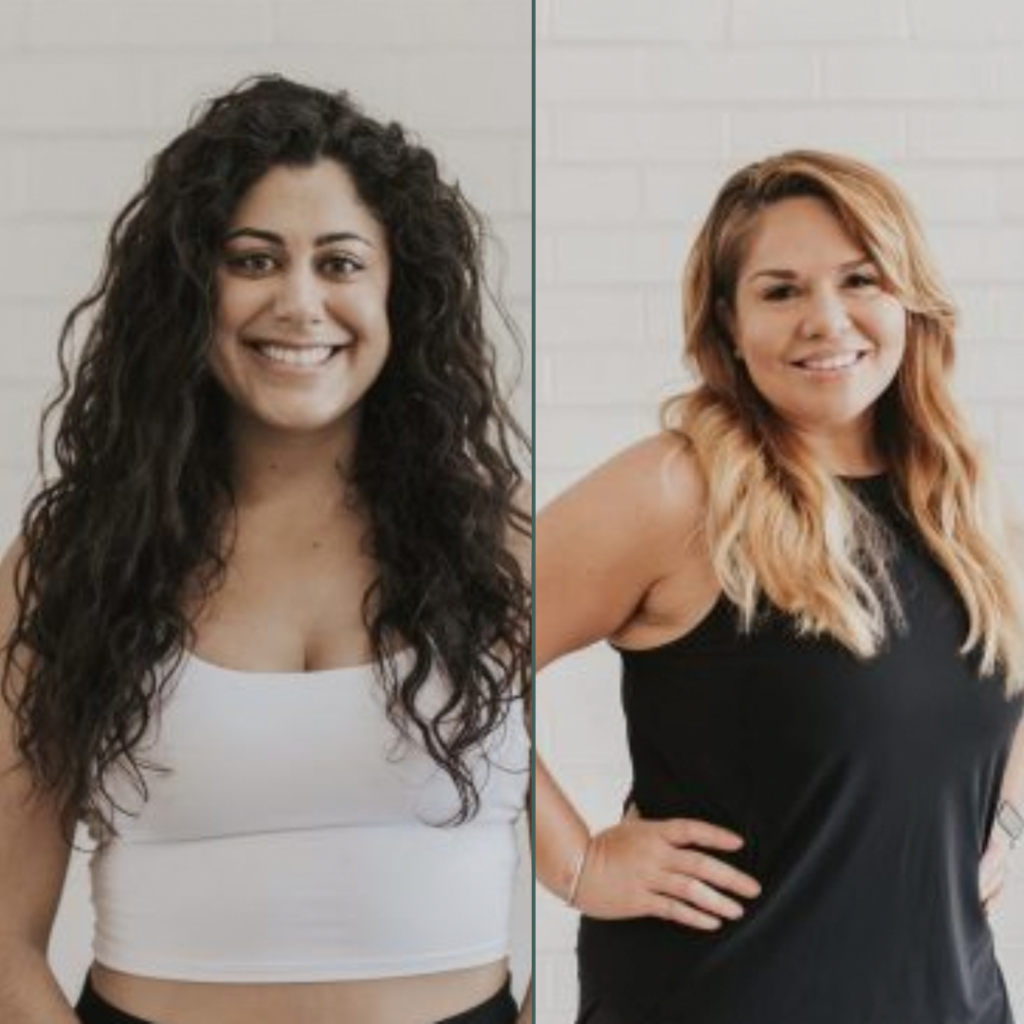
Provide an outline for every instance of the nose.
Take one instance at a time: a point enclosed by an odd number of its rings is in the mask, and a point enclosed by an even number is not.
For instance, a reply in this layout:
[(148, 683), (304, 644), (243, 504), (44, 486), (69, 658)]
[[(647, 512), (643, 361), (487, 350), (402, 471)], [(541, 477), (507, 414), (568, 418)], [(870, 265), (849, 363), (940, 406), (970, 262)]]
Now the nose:
[(294, 266), (278, 278), (278, 286), (273, 297), (273, 314), (279, 322), (301, 326), (306, 324), (322, 322), (325, 316), (324, 307), (325, 298), (322, 285), (312, 269), (304, 266)]
[(838, 338), (847, 332), (852, 325), (842, 296), (835, 287), (829, 284), (812, 291), (807, 302), (801, 328), (801, 334), (806, 340)]

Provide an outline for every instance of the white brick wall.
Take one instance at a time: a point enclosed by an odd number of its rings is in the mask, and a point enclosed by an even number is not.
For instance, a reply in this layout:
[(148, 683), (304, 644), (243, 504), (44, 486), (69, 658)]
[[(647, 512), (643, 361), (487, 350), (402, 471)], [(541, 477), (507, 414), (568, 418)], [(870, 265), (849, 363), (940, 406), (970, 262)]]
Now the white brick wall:
[[(690, 0), (539, 0), (537, 16), (537, 492), (542, 504), (582, 473), (655, 426), (657, 401), (682, 381), (678, 278), (693, 233), (728, 171), (749, 160), (796, 145), (838, 149), (877, 163), (895, 175), (913, 196), (964, 314), (957, 386), (979, 430), (995, 446), (1004, 474), (1024, 503), (1024, 60), (1024, 5), (1006, 0)], [(541, 749), (595, 827), (613, 821), (628, 776), (615, 659), (602, 648), (562, 662), (541, 677), (537, 708)], [(537, 895), (538, 1024), (568, 1024), (575, 1004), (574, 920), (548, 896)], [(997, 925), (1004, 968), (1024, 1013), (1024, 883), (1015, 883)]]
[[(0, 537), (11, 539), (33, 472), (36, 422), (43, 397), (55, 382), (57, 334), (62, 317), (98, 273), (104, 235), (116, 212), (140, 183), (145, 160), (182, 127), (193, 104), (256, 71), (279, 71), (316, 84), (347, 88), (375, 113), (405, 121), (435, 149), (472, 199), (487, 214), (506, 253), (505, 295), (527, 333), (531, 303), (531, 12), (529, 0), (341, 0), (317, 3), (282, 0), (0, 0), (0, 321)], [(67, 991), (76, 992), (87, 960), (91, 923), (83, 861), (75, 858), (53, 945), (53, 960)], [(529, 853), (524, 850), (514, 968), (520, 988), (530, 970)], [(530, 362), (515, 399), (525, 423), (530, 416)]]

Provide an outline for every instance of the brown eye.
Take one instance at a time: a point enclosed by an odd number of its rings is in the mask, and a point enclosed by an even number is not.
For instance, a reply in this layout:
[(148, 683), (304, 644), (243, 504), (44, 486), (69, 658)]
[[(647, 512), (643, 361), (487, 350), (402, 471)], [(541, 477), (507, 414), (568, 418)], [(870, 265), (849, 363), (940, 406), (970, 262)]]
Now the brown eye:
[(232, 269), (249, 276), (258, 276), (271, 271), (276, 267), (276, 261), (270, 254), (262, 252), (253, 252), (251, 253), (241, 253), (230, 255), (226, 258), (227, 265)]
[(364, 265), (348, 254), (337, 254), (325, 258), (320, 265), (323, 271), (333, 277), (348, 277), (362, 269)]
[(862, 289), (876, 287), (880, 284), (877, 277), (869, 273), (857, 272), (849, 276), (846, 280), (848, 286), (855, 289)]
[(791, 285), (785, 284), (772, 287), (762, 293), (762, 297), (765, 301), (772, 302), (781, 302), (793, 297), (797, 294), (796, 288)]

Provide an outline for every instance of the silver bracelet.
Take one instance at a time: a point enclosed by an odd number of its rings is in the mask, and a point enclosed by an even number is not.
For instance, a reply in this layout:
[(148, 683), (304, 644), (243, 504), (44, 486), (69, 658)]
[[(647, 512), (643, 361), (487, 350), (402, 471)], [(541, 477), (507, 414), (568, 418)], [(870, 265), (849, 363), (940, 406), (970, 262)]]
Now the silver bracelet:
[(577, 856), (574, 864), (570, 884), (564, 902), (566, 906), (574, 908), (583, 872), (592, 844), (592, 837), (588, 837), (586, 844)]
[(998, 805), (996, 817), (996, 823), (1008, 838), (1011, 849), (1015, 848), (1022, 835), (1024, 835), (1024, 818), (1014, 804), (1004, 798)]

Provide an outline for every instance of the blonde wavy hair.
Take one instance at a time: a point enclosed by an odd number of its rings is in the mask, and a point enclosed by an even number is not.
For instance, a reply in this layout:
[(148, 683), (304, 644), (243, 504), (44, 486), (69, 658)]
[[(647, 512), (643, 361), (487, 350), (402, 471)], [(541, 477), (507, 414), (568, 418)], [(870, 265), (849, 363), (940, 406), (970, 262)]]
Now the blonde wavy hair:
[(684, 281), (685, 354), (699, 383), (695, 388), (668, 401), (661, 412), (664, 427), (682, 437), (693, 452), (707, 484), (706, 536), (715, 571), (726, 596), (739, 608), (744, 628), (751, 629), (764, 598), (791, 617), (802, 635), (829, 635), (860, 658), (875, 656), (902, 620), (889, 572), (890, 534), (852, 490), (812, 457), (776, 411), (755, 388), (742, 361), (736, 359), (723, 308), (733, 309), (737, 280), (761, 211), (783, 199), (808, 196), (823, 199), (876, 265), (884, 286), (906, 309), (906, 351), (895, 379), (876, 404), (875, 437), (902, 508), (961, 597), (968, 621), (960, 653), (974, 653), (981, 675), (1005, 674), (1008, 692), (1024, 689), (1024, 635), (1019, 530), (993, 480), (983, 451), (971, 436), (950, 392), (956, 312), (937, 272), (912, 209), (896, 185), (878, 171), (846, 157), (814, 151), (793, 151), (752, 164), (736, 172), (721, 189), (689, 255)]

